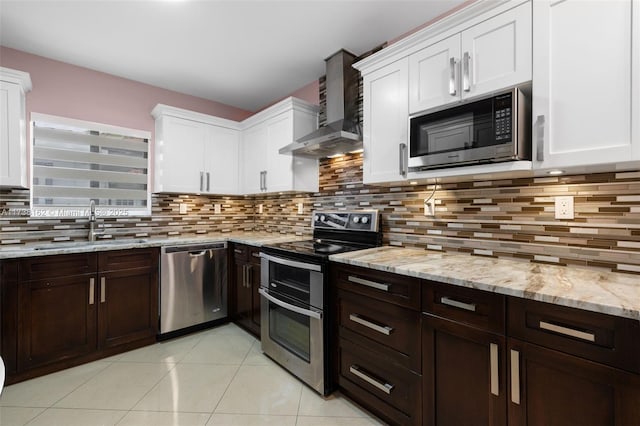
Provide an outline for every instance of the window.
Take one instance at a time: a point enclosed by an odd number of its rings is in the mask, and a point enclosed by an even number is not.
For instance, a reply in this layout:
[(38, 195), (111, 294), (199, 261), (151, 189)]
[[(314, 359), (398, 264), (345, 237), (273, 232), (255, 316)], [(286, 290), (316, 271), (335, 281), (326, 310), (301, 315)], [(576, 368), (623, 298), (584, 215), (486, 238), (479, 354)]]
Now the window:
[(95, 202), (97, 216), (151, 215), (149, 184), (149, 132), (34, 113), (32, 117), (32, 137), (33, 141), (32, 162), (31, 215), (48, 217), (83, 216), (87, 214), (91, 199)]

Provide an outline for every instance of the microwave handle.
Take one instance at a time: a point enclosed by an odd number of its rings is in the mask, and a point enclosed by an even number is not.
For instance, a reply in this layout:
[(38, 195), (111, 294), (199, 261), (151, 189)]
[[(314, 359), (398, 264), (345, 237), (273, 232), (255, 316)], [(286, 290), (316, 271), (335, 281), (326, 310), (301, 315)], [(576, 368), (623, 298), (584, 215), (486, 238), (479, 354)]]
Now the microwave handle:
[(405, 166), (405, 162), (407, 145), (404, 143), (400, 143), (399, 146), (399, 174), (404, 177), (406, 177), (407, 173), (406, 167)]
[(470, 83), (470, 60), (471, 60), (469, 52), (465, 52), (463, 56), (463, 90), (466, 92), (470, 92), (471, 88)]
[(452, 97), (457, 95), (456, 84), (455, 74), (456, 62), (455, 58), (451, 57), (449, 63), (449, 93)]

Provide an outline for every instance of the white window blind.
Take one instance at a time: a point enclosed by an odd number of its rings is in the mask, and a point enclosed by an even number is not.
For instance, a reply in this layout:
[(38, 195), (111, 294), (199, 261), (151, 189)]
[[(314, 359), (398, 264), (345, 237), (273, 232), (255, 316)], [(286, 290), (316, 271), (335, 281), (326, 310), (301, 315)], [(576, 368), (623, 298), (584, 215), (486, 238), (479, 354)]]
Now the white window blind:
[(32, 137), (33, 141), (32, 162), (31, 216), (80, 216), (86, 214), (91, 200), (95, 200), (97, 216), (150, 215), (149, 168), (149, 132), (34, 113), (32, 117)]

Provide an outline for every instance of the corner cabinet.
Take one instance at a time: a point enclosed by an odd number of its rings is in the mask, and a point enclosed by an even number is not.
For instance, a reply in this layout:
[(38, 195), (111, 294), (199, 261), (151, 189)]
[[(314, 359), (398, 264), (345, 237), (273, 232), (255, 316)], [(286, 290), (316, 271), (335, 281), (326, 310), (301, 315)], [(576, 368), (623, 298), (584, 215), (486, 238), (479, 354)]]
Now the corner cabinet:
[(237, 170), (239, 158), (240, 134), (239, 123), (233, 121), (158, 104), (151, 113), (156, 120), (155, 131), (155, 153), (154, 192), (213, 194), (224, 194), (233, 195), (239, 193), (239, 176)]
[(534, 41), (533, 88), (533, 132), (535, 167), (540, 170), (563, 169), (579, 171), (586, 166), (598, 166), (611, 170), (637, 167), (640, 160), (640, 48), (640, 0), (624, 0), (612, 2), (569, 0), (561, 2), (537, 0), (533, 2)]
[(26, 95), (31, 89), (32, 85), (29, 73), (0, 67), (0, 187), (16, 187), (25, 188), (29, 187), (28, 176), (27, 151), (27, 122), (25, 102)]
[(243, 134), (241, 147), (241, 193), (248, 194), (294, 191), (305, 192), (317, 192), (319, 183), (318, 160), (279, 153), (279, 149), (312, 132), (318, 125), (318, 107), (298, 99), (290, 97), (256, 114), (242, 122)]
[(233, 300), (234, 300), (233, 311), (233, 318), (235, 322), (259, 338), (261, 332), (260, 299), (259, 291), (261, 274), (260, 252), (260, 248), (241, 244), (234, 243), (232, 247), (233, 251), (234, 278), (232, 282)]

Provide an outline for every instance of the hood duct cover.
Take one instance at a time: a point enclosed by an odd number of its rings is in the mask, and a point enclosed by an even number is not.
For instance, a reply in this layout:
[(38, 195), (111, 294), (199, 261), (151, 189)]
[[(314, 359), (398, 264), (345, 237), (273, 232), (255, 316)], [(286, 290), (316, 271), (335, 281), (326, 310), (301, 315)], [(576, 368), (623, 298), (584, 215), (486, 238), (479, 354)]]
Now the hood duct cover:
[(308, 157), (319, 158), (331, 156), (362, 149), (362, 134), (358, 119), (358, 96), (359, 72), (351, 66), (356, 56), (344, 50), (340, 50), (325, 60), (326, 64), (326, 120), (328, 124), (288, 145), (279, 150), (279, 154), (291, 154)]

